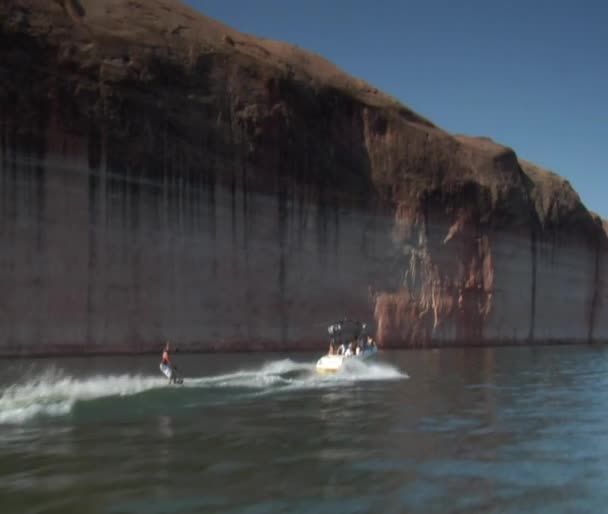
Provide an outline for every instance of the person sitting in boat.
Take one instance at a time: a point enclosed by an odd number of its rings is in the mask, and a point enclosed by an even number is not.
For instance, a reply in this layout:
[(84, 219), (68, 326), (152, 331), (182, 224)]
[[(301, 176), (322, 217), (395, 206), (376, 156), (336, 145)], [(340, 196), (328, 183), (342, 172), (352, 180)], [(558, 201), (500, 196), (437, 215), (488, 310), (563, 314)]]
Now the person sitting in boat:
[(354, 354), (353, 347), (353, 343), (351, 342), (348, 346), (344, 354), (346, 356), (344, 357), (349, 357), (353, 355)]
[(357, 338), (357, 344), (363, 349), (365, 349), (368, 337), (367, 330), (367, 324), (363, 323), (360, 331)]
[(344, 355), (345, 353), (345, 348), (344, 344), (340, 344), (340, 346), (338, 348), (337, 354), (340, 355)]
[(170, 351), (170, 342), (167, 342), (164, 348), (161, 359), (160, 368), (161, 372), (169, 379), (169, 383), (172, 383), (176, 381), (175, 370), (175, 366), (171, 363), (169, 355)]
[(328, 351), (328, 355), (334, 355), (335, 351), (333, 342), (330, 342)]

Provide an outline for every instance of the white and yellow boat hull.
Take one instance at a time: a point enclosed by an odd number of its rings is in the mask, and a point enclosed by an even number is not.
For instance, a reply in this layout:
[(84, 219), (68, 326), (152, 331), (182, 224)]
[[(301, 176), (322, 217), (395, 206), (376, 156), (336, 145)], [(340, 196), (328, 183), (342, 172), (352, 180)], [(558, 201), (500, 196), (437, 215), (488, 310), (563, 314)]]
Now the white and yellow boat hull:
[(324, 356), (319, 359), (316, 364), (316, 368), (318, 372), (326, 372), (330, 373), (339, 371), (344, 366), (345, 362), (352, 360), (366, 360), (373, 356), (378, 352), (376, 346), (366, 349), (358, 355), (352, 355), (348, 356), (335, 354), (330, 355), (330, 354)]

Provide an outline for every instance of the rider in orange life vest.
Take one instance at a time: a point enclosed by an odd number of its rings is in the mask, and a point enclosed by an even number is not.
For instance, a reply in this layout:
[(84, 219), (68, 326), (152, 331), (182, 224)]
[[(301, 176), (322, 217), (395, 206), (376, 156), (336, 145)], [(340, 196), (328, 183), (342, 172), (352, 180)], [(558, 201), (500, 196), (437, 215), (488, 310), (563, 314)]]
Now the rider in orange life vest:
[(167, 342), (164, 349), (162, 356), (161, 363), (168, 364), (166, 365), (171, 365), (169, 357), (170, 345), (171, 344)]

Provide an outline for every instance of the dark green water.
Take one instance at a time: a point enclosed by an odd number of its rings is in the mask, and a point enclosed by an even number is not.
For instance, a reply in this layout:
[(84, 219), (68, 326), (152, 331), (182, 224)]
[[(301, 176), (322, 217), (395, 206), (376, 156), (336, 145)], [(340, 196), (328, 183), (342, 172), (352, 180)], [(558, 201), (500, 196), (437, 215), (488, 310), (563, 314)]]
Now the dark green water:
[(167, 387), (159, 374), (157, 357), (77, 360), (0, 361), (0, 510), (2, 514), (23, 513), (270, 513), (514, 513), (602, 513), (608, 508), (608, 353), (599, 347), (544, 347), (394, 352), (382, 352), (374, 365), (358, 366), (339, 376), (320, 376), (313, 371), (317, 355), (250, 355), (174, 356), (187, 378), (183, 387)]

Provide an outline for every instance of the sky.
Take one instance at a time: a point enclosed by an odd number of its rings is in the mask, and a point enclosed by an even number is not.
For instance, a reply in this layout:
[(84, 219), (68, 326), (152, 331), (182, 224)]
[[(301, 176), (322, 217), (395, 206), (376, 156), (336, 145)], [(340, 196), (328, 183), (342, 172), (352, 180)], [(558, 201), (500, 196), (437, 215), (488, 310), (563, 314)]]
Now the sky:
[(238, 30), (267, 38), (289, 42), (324, 56), (348, 73), (369, 82), (450, 132), (488, 137), (515, 150), (520, 157), (552, 170), (569, 180), (588, 208), (608, 219), (608, 100), (608, 2), (589, 0), (535, 0), (523, 1), (461, 0), (186, 0), (196, 9)]

